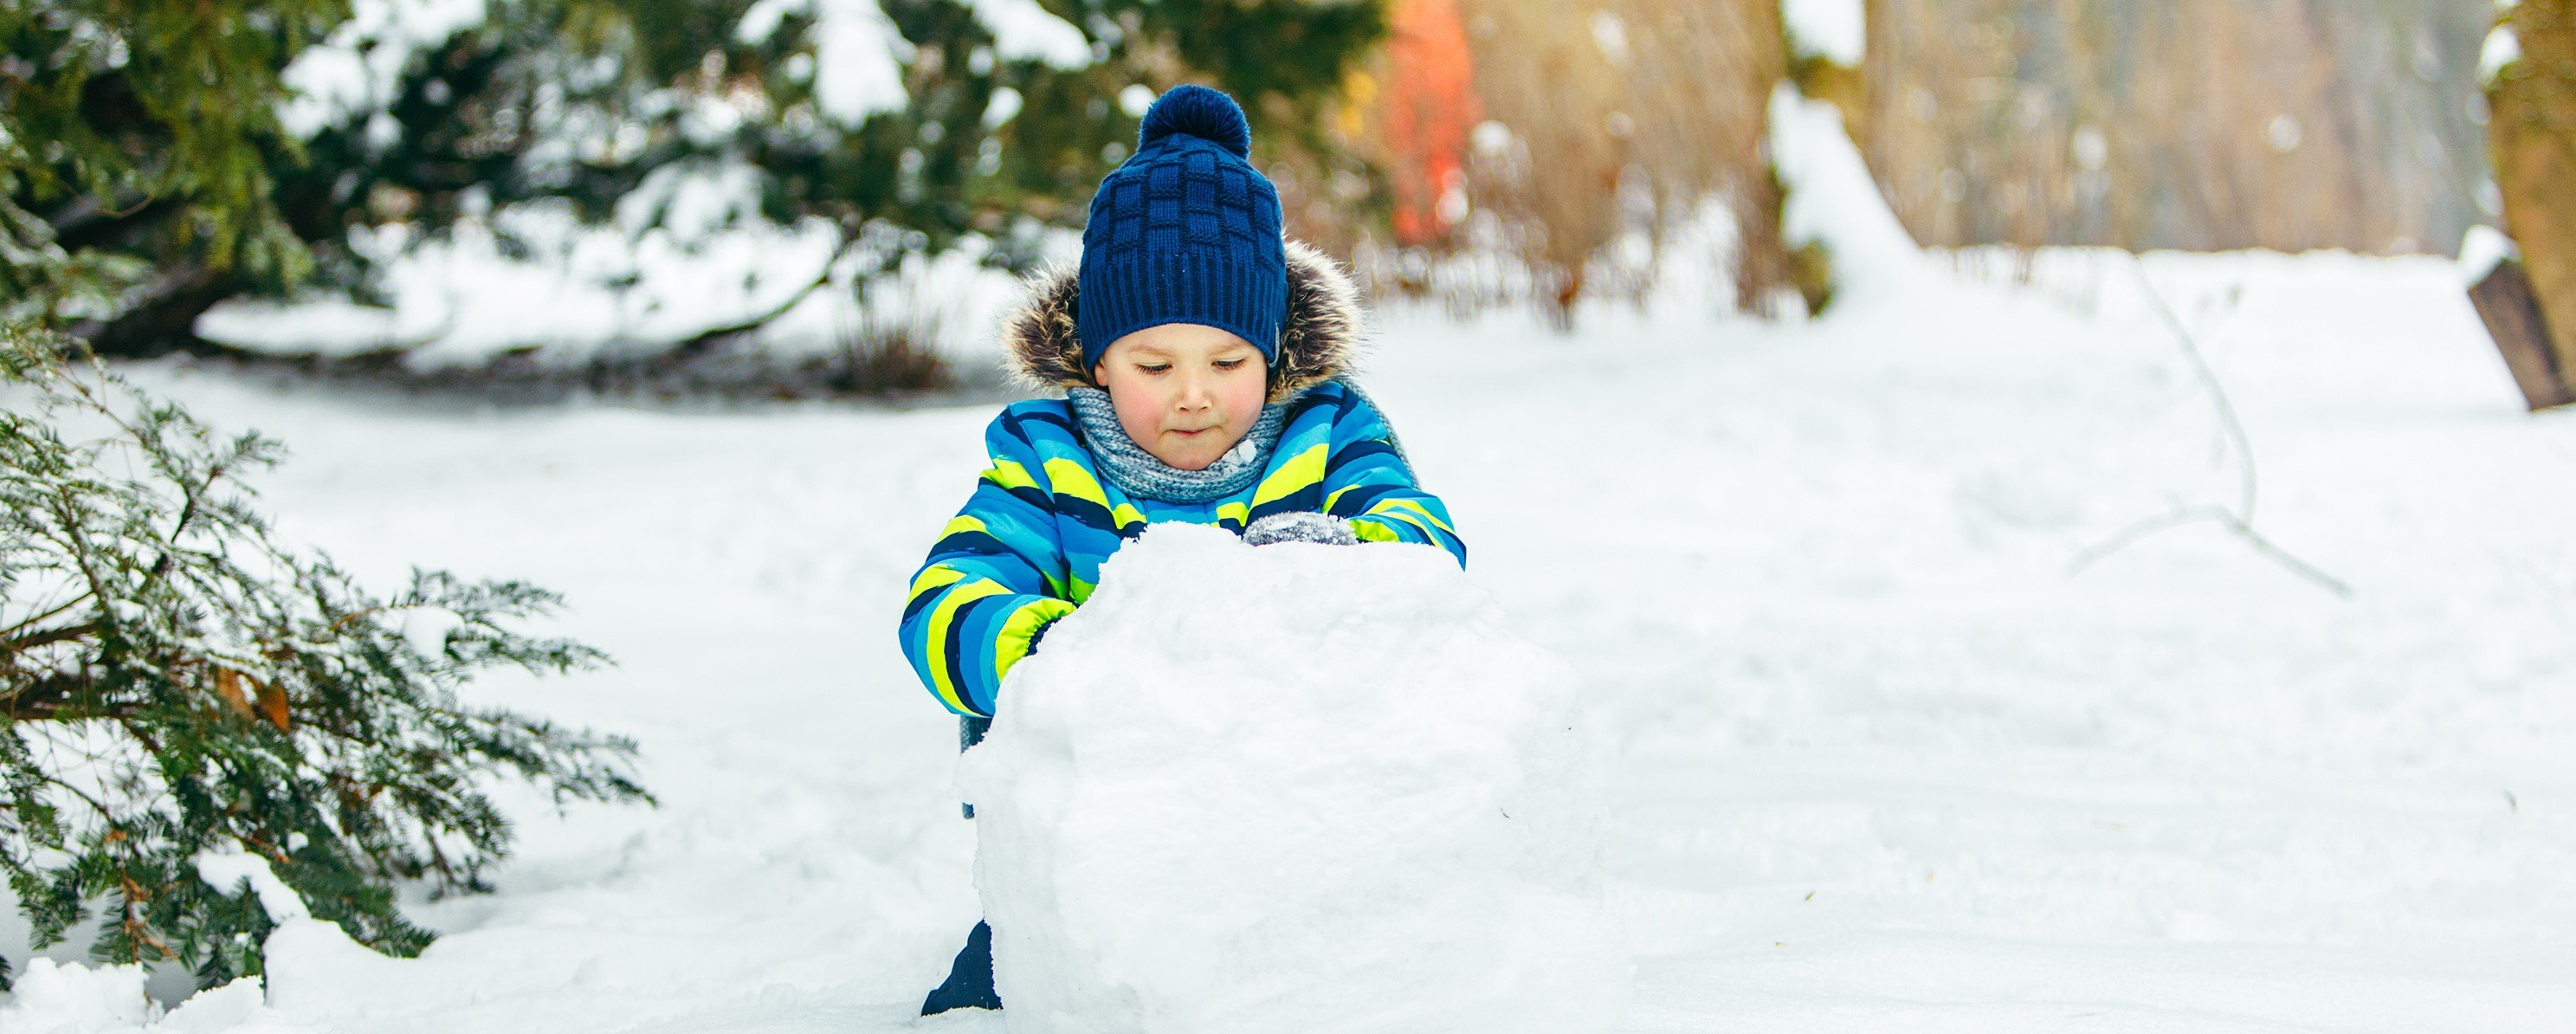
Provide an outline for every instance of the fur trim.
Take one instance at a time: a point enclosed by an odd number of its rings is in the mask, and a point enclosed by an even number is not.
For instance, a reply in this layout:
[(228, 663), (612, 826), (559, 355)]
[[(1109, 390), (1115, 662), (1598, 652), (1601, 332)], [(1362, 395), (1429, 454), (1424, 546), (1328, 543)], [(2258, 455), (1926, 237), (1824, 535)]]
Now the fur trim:
[[(1288, 281), (1287, 310), (1275, 358), (1270, 365), (1270, 402), (1276, 403), (1352, 370), (1360, 349), (1362, 317), (1356, 285), (1333, 259), (1309, 245), (1292, 239), (1284, 241)], [(1036, 390), (1096, 386), (1085, 367), (1075, 322), (1078, 267), (1066, 263), (1030, 278), (1026, 299), (1005, 321), (1002, 330), (1007, 365), (1018, 380)]]

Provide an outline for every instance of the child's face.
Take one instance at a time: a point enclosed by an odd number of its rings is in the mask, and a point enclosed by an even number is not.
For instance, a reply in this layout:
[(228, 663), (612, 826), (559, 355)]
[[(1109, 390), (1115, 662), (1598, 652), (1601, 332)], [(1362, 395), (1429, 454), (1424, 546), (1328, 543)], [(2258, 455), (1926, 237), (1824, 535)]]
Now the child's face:
[(1166, 464), (1180, 470), (1203, 470), (1239, 442), (1258, 418), (1267, 396), (1266, 363), (1258, 349), (1230, 332), (1204, 325), (1173, 322), (1133, 332), (1112, 343), (1092, 372), (1095, 380), (1109, 393), (1121, 425), (1132, 440)]

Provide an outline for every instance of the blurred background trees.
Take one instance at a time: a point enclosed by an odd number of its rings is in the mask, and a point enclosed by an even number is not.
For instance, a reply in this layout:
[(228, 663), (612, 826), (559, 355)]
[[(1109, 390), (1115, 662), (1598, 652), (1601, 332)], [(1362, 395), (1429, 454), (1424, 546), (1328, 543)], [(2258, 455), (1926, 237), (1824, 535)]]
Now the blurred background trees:
[(311, 268), (310, 258), (288, 228), (277, 195), (277, 170), (298, 155), (280, 128), (278, 110), (291, 99), (278, 70), (346, 16), (345, 5), (329, 0), (251, 7), (241, 3), (127, 5), (116, 3), (10, 4), (0, 13), (0, 228), (0, 318), (43, 323), (86, 317), (102, 323), (135, 307), (139, 295), (180, 293), (208, 275), (291, 280)]
[(2343, 249), (2367, 253), (2448, 252), (2483, 214), (2477, 199), (2484, 172), (2478, 52), (2494, 13), (2485, 0), (2167, 0), (1870, 0), (1860, 135), (1866, 156), (1899, 217), (1924, 245), (2104, 245), (2132, 249)]
[[(1389, 287), (1412, 292), (1523, 296), (1563, 320), (1583, 296), (1634, 296), (1651, 285), (1669, 244), (1714, 206), (1734, 231), (1713, 259), (1732, 268), (1735, 307), (1768, 315), (1791, 280), (1779, 233), (1780, 188), (1770, 169), (1765, 108), (1773, 88), (1787, 76), (1789, 46), (1778, 3), (1765, 0), (1611, 0), (1580, 4), (1538, 4), (1507, 0), (1405, 0), (1396, 4), (1398, 33), (1370, 72), (1386, 83), (1355, 149), (1381, 158), (1396, 174), (1397, 198), (1388, 252), (1364, 253), (1366, 267)], [(1509, 255), (1515, 276), (1498, 277), (1488, 264), (1470, 263), (1443, 276), (1423, 257), (1463, 252)]]
[[(1584, 298), (1635, 298), (1678, 279), (1708, 281), (1716, 306), (1770, 317), (1816, 311), (1832, 287), (1826, 256), (1783, 241), (1768, 111), (1780, 89), (1834, 102), (1897, 217), (1922, 244), (2449, 253), (2473, 223), (2511, 221), (2517, 237), (2547, 234), (2548, 131), (2491, 128), (2564, 124), (2567, 101), (2539, 47), (2486, 90), (2479, 54), (2498, 13), (2490, 0), (1363, 0), (510, 0), (458, 5), (422, 0), (40, 0), (0, 12), (0, 317), (61, 326), (110, 355), (228, 351), (205, 335), (207, 312), (238, 299), (341, 299), (362, 311), (391, 302), (386, 269), (468, 239), (495, 261), (571, 267), (582, 248), (622, 253), (578, 276), (662, 316), (600, 330), (584, 361), (656, 364), (818, 332), (854, 337), (827, 389), (919, 385), (938, 375), (899, 313), (955, 286), (893, 276), (933, 255), (1024, 271), (1080, 223), (1091, 186), (1124, 156), (1144, 104), (1173, 83), (1208, 81), (1240, 96), (1256, 123), (1256, 157), (1279, 183), (1291, 230), (1352, 261), (1372, 288), (1472, 309), (1529, 303), (1567, 326)], [(708, 255), (713, 240), (752, 233), (766, 261), (657, 274), (658, 255)], [(430, 320), (333, 353), (365, 362), (411, 354), (447, 330)], [(504, 372), (546, 343), (533, 330), (468, 351)], [(862, 315), (850, 326), (780, 320), (820, 295)], [(2546, 27), (2563, 2), (2514, 7), (2508, 18)]]
[(1309, 5), (1289, 0), (1091, 0), (1042, 8), (1032, 0), (499, 0), (483, 5), (401, 0), (250, 2), (42, 0), (0, 11), (0, 272), (14, 318), (65, 327), (107, 356), (214, 350), (194, 333), (196, 317), (226, 298), (322, 290), (368, 298), (382, 263), (471, 223), (492, 227), (509, 256), (536, 252), (503, 214), (534, 210), (639, 236), (686, 221), (695, 232), (753, 220), (823, 228), (833, 240), (807, 280), (663, 345), (692, 345), (752, 325), (828, 283), (848, 287), (901, 253), (939, 253), (971, 235), (1004, 265), (1022, 262), (1044, 229), (1077, 224), (1097, 177), (1123, 157), (1150, 91), (1201, 77), (1244, 96), (1272, 160), (1318, 145), (1314, 116), (1348, 67), (1382, 35), (1382, 14), (1373, 4)]
[[(1493, 213), (1485, 240), (1428, 240), (1397, 227), (1399, 245), (1503, 249), (1525, 256), (1543, 301), (1570, 283), (1596, 295), (1634, 288), (1633, 258), (1616, 243), (1625, 231), (1667, 236), (1702, 198), (1722, 199), (1735, 231), (1718, 263), (1732, 271), (1737, 309), (1765, 313), (1797, 268), (1776, 236), (1779, 187), (1769, 180), (1764, 99), (1782, 79), (1838, 107), (1892, 208), (1918, 242), (1933, 247), (2095, 245), (2135, 249), (2339, 249), (2376, 253), (2450, 252), (2470, 225), (2496, 218), (2485, 153), (2479, 48), (2496, 14), (2487, 0), (2186, 0), (1909, 0), (1536, 4), (1467, 0), (1397, 2), (1398, 36), (1380, 63), (1406, 58), (1408, 12), (1457, 9), (1474, 70), (1469, 107), (1512, 131), (1489, 134), (1504, 162), (1468, 144), (1458, 239), (1476, 236), (1475, 212)], [(1839, 6), (1865, 39), (1851, 51), (1783, 29)], [(1404, 169), (1422, 165), (1392, 117), (1377, 124)]]

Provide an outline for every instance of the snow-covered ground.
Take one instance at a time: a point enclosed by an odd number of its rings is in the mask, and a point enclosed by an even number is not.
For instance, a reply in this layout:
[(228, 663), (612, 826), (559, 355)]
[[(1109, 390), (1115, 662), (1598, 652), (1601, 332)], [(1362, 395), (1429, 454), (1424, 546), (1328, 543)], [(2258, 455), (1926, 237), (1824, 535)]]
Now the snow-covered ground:
[[(1470, 325), (1390, 313), (1368, 381), (1471, 545), (1470, 575), (1585, 677), (1610, 816), (1611, 893), (1637, 957), (1635, 1000), (1619, 1031), (2546, 1030), (2576, 1021), (2576, 414), (2526, 415), (2446, 262), (2326, 256), (2151, 256), (2146, 273), (2185, 319), (2241, 415), (2259, 474), (2255, 531), (2352, 590), (2344, 599), (2207, 522), (2150, 534), (2071, 574), (2086, 550), (2177, 506), (2234, 503), (2240, 480), (2209, 396), (2118, 255), (2050, 253), (2026, 289), (1943, 273), (1812, 324), (1773, 326), (1671, 306), (1590, 311), (1572, 339), (1511, 313)], [(172, 1016), (170, 1030), (855, 1031), (903, 1029), (975, 916), (972, 825), (956, 817), (954, 725), (914, 681), (892, 639), (906, 578), (976, 477), (987, 404), (895, 411), (825, 406), (685, 412), (600, 406), (488, 411), (285, 390), (163, 367), (139, 374), (216, 421), (282, 436), (297, 454), (266, 486), (286, 529), (388, 583), (412, 562), (539, 580), (571, 595), (562, 629), (612, 650), (622, 667), (559, 682), (490, 680), (473, 695), (638, 736), (661, 809), (552, 811), (516, 795), (523, 842), (496, 895), (415, 906), (445, 936), (417, 961), (380, 960), (307, 928), (274, 944), (268, 1006), (237, 993)], [(94, 1030), (141, 1011), (131, 976), (76, 970), (25, 974), (9, 1031)], [(918, 1022), (926, 1031), (1000, 1031), (982, 1014)]]
[[(1614, 1030), (2528, 1030), (2576, 1028), (2576, 414), (2527, 415), (2445, 261), (2048, 252), (2019, 287), (1999, 256), (1923, 257), (1906, 244), (1828, 113), (1784, 97), (1774, 108), (1793, 235), (1826, 240), (1851, 282), (1825, 320), (1780, 326), (1709, 314), (1688, 282), (1647, 308), (1597, 307), (1565, 338), (1513, 312), (1462, 325), (1429, 313), (1386, 312), (1368, 382), (1470, 544), (1470, 576), (1587, 681), (1593, 754), (1608, 791), (1610, 897), (1636, 955), (1635, 1002)], [(269, 983), (205, 994), (159, 1022), (167, 1031), (857, 1031), (902, 1029), (975, 918), (972, 825), (956, 818), (954, 726), (904, 665), (892, 637), (908, 577), (983, 467), (979, 435), (994, 406), (496, 409), (327, 394), (160, 366), (136, 374), (213, 421), (281, 436), (298, 457), (265, 484), (282, 527), (388, 585), (415, 563), (559, 587), (576, 608), (558, 628), (611, 650), (623, 667), (554, 683), (494, 678), (473, 696), (637, 736), (660, 809), (552, 810), (513, 792), (523, 843), (494, 895), (413, 906), (444, 937), (416, 961), (379, 959), (308, 920), (271, 939)], [(27, 965), (0, 1030), (107, 1032), (147, 1023), (139, 973)], [(2135, 535), (2168, 514), (2224, 510), (2251, 521), (2247, 536), (2207, 519)], [(1000, 1031), (994, 1015), (918, 1021), (921, 1030)], [(2207, 375), (2150, 302), (2149, 285), (2190, 332)]]

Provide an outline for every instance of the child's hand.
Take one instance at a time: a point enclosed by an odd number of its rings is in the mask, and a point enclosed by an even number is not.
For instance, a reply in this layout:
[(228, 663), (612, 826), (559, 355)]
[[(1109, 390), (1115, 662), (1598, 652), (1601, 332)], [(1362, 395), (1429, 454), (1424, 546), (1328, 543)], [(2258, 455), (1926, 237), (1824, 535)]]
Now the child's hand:
[(1293, 541), (1340, 545), (1354, 545), (1359, 541), (1348, 522), (1341, 518), (1313, 512), (1282, 512), (1263, 517), (1246, 528), (1242, 537), (1246, 543), (1257, 546)]

